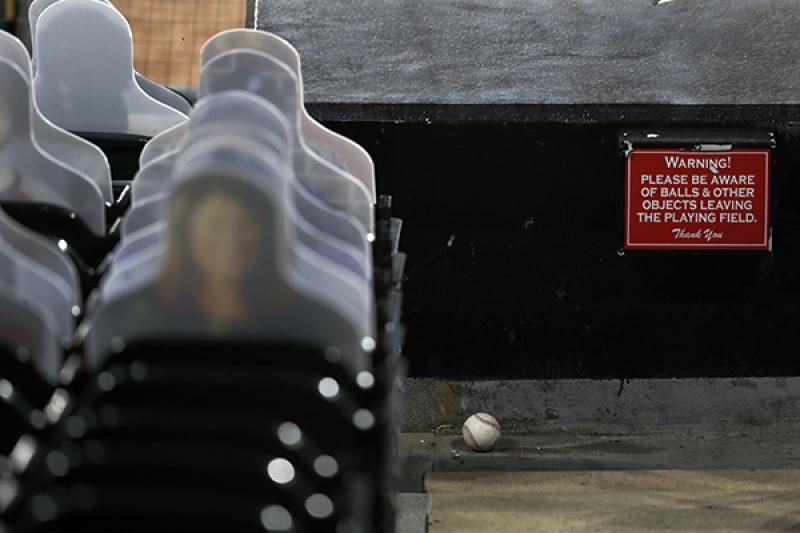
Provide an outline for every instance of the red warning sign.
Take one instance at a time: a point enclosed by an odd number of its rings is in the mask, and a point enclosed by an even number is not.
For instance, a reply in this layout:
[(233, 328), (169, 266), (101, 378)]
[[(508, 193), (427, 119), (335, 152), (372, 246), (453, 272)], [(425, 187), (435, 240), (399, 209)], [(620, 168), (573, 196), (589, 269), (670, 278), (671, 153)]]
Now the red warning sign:
[(770, 250), (769, 201), (771, 153), (770, 149), (741, 149), (713, 152), (674, 150), (637, 149), (632, 151), (627, 158), (626, 189), (625, 249), (685, 249)]

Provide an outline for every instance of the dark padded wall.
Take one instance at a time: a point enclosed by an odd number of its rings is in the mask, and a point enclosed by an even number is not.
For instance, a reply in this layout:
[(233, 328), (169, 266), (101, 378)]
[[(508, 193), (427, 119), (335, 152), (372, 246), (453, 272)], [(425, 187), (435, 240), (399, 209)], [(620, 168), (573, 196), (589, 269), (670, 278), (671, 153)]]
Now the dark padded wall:
[[(273, 0), (259, 4), (258, 25), (289, 38), (302, 52), (309, 109), (329, 125), (361, 142), (375, 157), (381, 191), (394, 195), (397, 213), (405, 218), (404, 247), (411, 255), (406, 293), (407, 347), (414, 374), (456, 377), (610, 377), (798, 374), (800, 362), (791, 348), (800, 342), (800, 160), (800, 44), (796, 38), (800, 4), (792, 0), (679, 0), (656, 7), (651, 0), (591, 1), (536, 0), (471, 2), (334, 0), (323, 2)], [(621, 130), (636, 126), (703, 128), (756, 127), (775, 132), (777, 140), (774, 181), (774, 254), (618, 254), (622, 237), (620, 210), (622, 178), (617, 137)]]

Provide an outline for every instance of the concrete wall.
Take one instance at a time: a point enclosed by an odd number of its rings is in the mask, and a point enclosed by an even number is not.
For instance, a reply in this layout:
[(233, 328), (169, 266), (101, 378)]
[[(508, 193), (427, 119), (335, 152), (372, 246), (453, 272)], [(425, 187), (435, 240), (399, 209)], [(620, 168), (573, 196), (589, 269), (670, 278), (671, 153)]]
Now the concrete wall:
[(427, 432), (437, 428), (459, 430), (464, 418), (475, 412), (488, 412), (495, 416), (507, 431), (512, 433), (549, 432), (561, 429), (571, 431), (620, 431), (657, 430), (660, 426), (699, 425), (707, 426), (788, 424), (800, 421), (800, 378), (712, 378), (706, 379), (649, 379), (624, 381), (592, 380), (446, 381), (430, 379), (408, 379), (407, 384), (407, 412), (404, 431)]

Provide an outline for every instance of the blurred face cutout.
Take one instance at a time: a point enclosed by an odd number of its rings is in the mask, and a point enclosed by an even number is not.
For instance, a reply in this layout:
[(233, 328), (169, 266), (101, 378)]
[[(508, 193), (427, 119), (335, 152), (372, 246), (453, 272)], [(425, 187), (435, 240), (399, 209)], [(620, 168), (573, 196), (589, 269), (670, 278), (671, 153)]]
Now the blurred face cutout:
[(234, 198), (220, 191), (205, 196), (194, 209), (188, 221), (189, 243), (192, 257), (205, 284), (232, 286), (240, 285), (252, 270), (258, 254), (260, 231), (255, 215)]

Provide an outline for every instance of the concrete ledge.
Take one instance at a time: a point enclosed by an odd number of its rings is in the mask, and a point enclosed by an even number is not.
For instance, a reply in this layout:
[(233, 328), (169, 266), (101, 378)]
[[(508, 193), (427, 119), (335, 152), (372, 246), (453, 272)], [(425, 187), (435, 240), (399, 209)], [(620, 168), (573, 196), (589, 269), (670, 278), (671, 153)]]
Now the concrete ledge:
[(448, 381), (410, 378), (406, 384), (406, 414), (403, 430), (407, 432), (427, 432), (439, 429), (460, 431), (460, 425), (470, 413), (482, 411), (490, 413), (499, 420), (507, 433), (597, 432), (610, 431), (616, 432), (650, 430), (665, 426), (685, 426), (700, 425), (712, 428), (723, 428), (727, 426), (788, 424), (800, 421), (800, 377), (784, 378), (731, 378), (612, 380), (519, 380), (497, 381)]
[(399, 493), (397, 496), (398, 516), (396, 533), (425, 533), (427, 529), (428, 515), (431, 510), (431, 504), (429, 495), (425, 493)]

